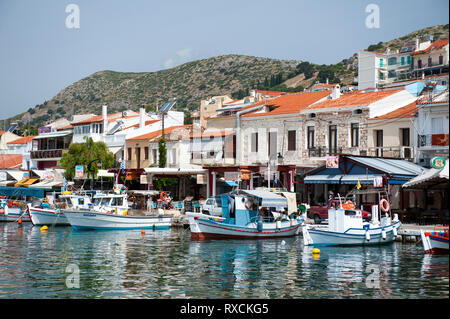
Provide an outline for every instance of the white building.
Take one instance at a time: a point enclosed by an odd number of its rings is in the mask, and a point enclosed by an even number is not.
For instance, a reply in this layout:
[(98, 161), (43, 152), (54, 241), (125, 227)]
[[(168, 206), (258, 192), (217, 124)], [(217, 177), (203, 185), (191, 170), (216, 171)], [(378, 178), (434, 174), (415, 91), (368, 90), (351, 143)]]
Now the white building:
[(429, 98), (422, 98), (417, 103), (418, 111), (418, 115), (415, 121), (415, 126), (417, 130), (416, 138), (417, 152), (416, 156), (419, 165), (429, 167), (431, 159), (436, 156), (443, 156), (448, 158), (449, 154), (449, 93), (448, 90), (431, 99)]

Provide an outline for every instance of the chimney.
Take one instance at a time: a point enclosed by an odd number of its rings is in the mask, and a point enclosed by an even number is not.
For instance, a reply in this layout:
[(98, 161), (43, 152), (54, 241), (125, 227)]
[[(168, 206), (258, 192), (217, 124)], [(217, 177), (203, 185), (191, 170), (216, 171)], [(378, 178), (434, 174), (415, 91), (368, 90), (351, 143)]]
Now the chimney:
[(329, 79), (327, 77), (326, 79), (326, 83), (328, 86), (329, 83)]
[(418, 36), (415, 40), (415, 51), (418, 51), (419, 49), (419, 40)]
[(103, 132), (106, 133), (107, 131), (108, 121), (107, 114), (108, 116), (107, 111), (107, 107), (108, 109), (107, 105), (103, 105), (102, 107), (102, 111), (103, 127)]
[(143, 128), (145, 125), (145, 117), (144, 119), (145, 113), (145, 108), (143, 107), (140, 108), (139, 119), (139, 128)]
[(341, 91), (340, 93), (340, 88), (339, 84), (336, 84), (332, 89), (331, 98), (333, 99), (337, 99), (340, 97)]

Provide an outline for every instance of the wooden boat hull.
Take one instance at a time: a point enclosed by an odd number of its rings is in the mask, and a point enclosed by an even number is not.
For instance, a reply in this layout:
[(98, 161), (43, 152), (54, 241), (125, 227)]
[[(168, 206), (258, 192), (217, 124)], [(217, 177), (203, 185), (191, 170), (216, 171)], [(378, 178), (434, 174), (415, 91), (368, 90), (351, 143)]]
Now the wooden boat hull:
[(26, 211), (22, 209), (17, 207), (12, 207), (14, 208), (8, 208), (8, 210), (6, 213), (4, 208), (0, 209), (0, 222), (17, 222), (20, 217), (22, 221), (23, 222), (29, 222), (31, 221), (29, 216)]
[(172, 216), (141, 216), (121, 215), (109, 214), (86, 210), (63, 210), (63, 213), (66, 217), (73, 228), (78, 230), (85, 229), (112, 230), (139, 229), (152, 228), (163, 229), (167, 229), (170, 227)]
[(214, 218), (214, 216), (207, 218), (188, 213), (188, 215), (191, 233), (191, 238), (195, 240), (210, 239), (255, 239), (278, 238), (289, 237), (298, 235), (302, 224), (296, 221), (293, 225), (290, 221), (280, 222), (277, 227), (277, 223), (263, 223), (263, 228), (259, 231), (256, 223), (250, 223), (247, 227), (233, 225), (225, 223), (219, 218)]
[(28, 209), (29, 217), (33, 225), (56, 225), (69, 226), (70, 224), (66, 217), (63, 213), (58, 210), (52, 209), (45, 209), (41, 208), (29, 207)]
[(449, 254), (449, 238), (447, 237), (442, 236), (438, 232), (434, 232), (426, 233), (422, 231), (421, 232), (421, 237), (424, 249), (425, 254)]
[[(324, 246), (334, 246), (357, 245), (377, 245), (394, 242), (396, 234), (401, 225), (400, 221), (383, 227), (371, 228), (369, 230), (363, 229), (350, 228), (345, 232), (341, 233), (337, 232), (332, 232), (324, 229), (320, 229), (317, 227), (311, 227), (305, 226), (303, 229), (304, 243), (305, 245)], [(370, 232), (368, 237), (365, 232)]]

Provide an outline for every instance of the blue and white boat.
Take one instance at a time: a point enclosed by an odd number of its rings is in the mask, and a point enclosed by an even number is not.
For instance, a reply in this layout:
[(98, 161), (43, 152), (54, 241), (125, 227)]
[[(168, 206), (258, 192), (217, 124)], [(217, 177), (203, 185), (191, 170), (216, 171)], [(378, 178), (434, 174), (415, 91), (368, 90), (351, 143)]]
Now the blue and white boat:
[(320, 226), (303, 224), (302, 229), (304, 245), (312, 245), (316, 246), (327, 245), (376, 245), (394, 242), (397, 235), (398, 230), (401, 226), (401, 222), (397, 220), (392, 221), (388, 215), (382, 217), (380, 220), (374, 219), (370, 222), (363, 222), (362, 214), (360, 209), (350, 208), (352, 209), (344, 208), (341, 206), (335, 209), (333, 208), (328, 210), (328, 227), (324, 227)]
[(302, 222), (296, 215), (289, 216), (283, 213), (287, 211), (287, 202), (286, 198), (271, 192), (263, 191), (241, 191), (241, 194), (222, 194), (220, 197), (222, 208), (222, 217), (210, 216), (198, 213), (187, 212), (190, 226), (191, 238), (199, 240), (212, 238), (215, 239), (252, 239), (275, 238), (289, 237), (298, 235)]
[(63, 213), (72, 227), (75, 229), (91, 229), (108, 230), (131, 229), (144, 229), (148, 228), (163, 229), (169, 229), (172, 219), (172, 215), (159, 214), (149, 215), (144, 211), (137, 211), (129, 210), (127, 198), (127, 194), (105, 194), (101, 193), (94, 196), (94, 206), (90, 209), (84, 209), (80, 208), (72, 209), (62, 209)]
[(66, 225), (70, 225), (70, 224), (65, 215), (62, 213), (61, 208), (75, 208), (88, 209), (92, 206), (91, 197), (87, 195), (75, 194), (67, 194), (65, 195), (60, 195), (58, 199), (59, 201), (53, 206), (48, 203), (41, 202), (39, 206), (33, 206), (30, 204), (28, 204), (28, 214), (33, 225)]

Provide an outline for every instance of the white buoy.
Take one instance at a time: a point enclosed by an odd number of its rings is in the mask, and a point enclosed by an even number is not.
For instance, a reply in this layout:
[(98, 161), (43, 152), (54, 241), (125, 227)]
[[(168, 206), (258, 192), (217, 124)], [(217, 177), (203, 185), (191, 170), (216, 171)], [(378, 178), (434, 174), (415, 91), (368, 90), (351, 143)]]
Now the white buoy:
[(279, 229), (281, 229), (281, 221), (278, 220), (276, 223), (276, 227)]
[(367, 241), (370, 241), (370, 235), (369, 231), (366, 231), (365, 236)]
[(395, 237), (397, 237), (397, 233), (398, 235), (397, 230), (394, 226), (393, 231), (394, 238)]
[(381, 233), (382, 235), (382, 239), (385, 240), (386, 240), (386, 231), (383, 229)]

